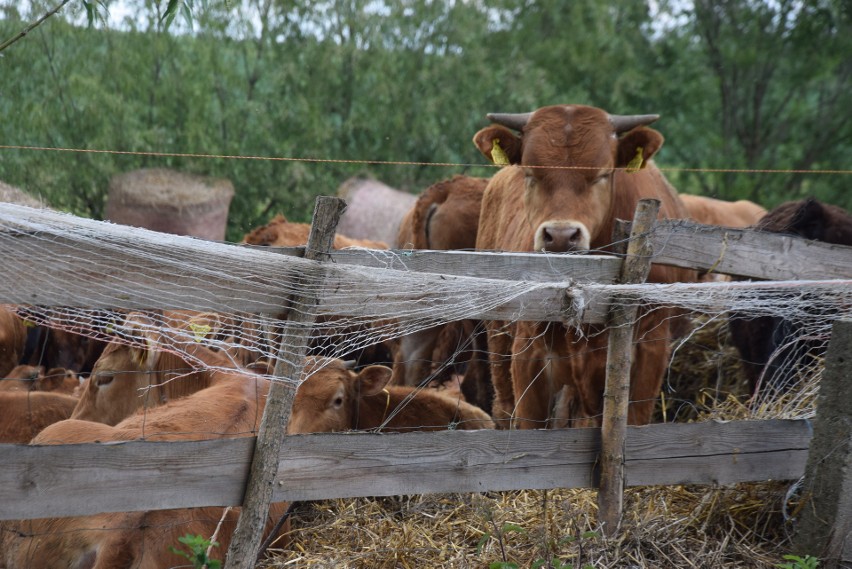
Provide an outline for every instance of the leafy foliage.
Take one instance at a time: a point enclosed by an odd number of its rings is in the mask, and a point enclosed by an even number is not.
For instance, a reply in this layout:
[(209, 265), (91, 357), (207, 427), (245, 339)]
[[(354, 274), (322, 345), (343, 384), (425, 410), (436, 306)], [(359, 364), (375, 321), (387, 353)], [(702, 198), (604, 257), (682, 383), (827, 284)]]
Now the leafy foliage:
[(805, 557), (794, 555), (784, 555), (783, 558), (789, 562), (776, 565), (781, 569), (817, 569), (819, 565), (819, 560), (809, 555), (803, 556)]
[(187, 546), (187, 550), (178, 549), (174, 547), (169, 548), (171, 552), (186, 558), (193, 563), (193, 569), (201, 569), (206, 567), (208, 569), (219, 569), (222, 564), (220, 560), (211, 560), (208, 558), (207, 551), (211, 546), (218, 546), (218, 542), (212, 542), (201, 536), (196, 535), (186, 534), (185, 536), (178, 538), (179, 542)]
[[(119, 29), (111, 29), (103, 0), (85, 0), (78, 5), (93, 28), (75, 25), (73, 14), (50, 18), (0, 57), (4, 83), (0, 105), (3, 145), (119, 151), (123, 154), (0, 149), (0, 179), (46, 198), (52, 206), (101, 219), (111, 176), (140, 167), (171, 167), (232, 180), (237, 191), (230, 211), (228, 238), (234, 240), (280, 211), (296, 222), (309, 219), (315, 195), (334, 193), (344, 178), (366, 172), (397, 188), (414, 191), (457, 173), (492, 175), (469, 140), (486, 122), (485, 113), (527, 111), (547, 104), (585, 103), (619, 113), (661, 113), (657, 127), (668, 139), (656, 162), (664, 168), (842, 170), (852, 142), (852, 75), (850, 13), (841, 0), (791, 1), (697, 0), (688, 12), (681, 3), (631, 1), (452, 2), (448, 0), (388, 0), (365, 4), (351, 0), (244, 0), (153, 0), (135, 3)], [(768, 207), (809, 194), (851, 209), (852, 200), (840, 175), (674, 171), (668, 175), (680, 190), (730, 199), (750, 198)], [(22, 14), (14, 1), (0, 2), (0, 36), (9, 37), (24, 27), (31, 14)]]

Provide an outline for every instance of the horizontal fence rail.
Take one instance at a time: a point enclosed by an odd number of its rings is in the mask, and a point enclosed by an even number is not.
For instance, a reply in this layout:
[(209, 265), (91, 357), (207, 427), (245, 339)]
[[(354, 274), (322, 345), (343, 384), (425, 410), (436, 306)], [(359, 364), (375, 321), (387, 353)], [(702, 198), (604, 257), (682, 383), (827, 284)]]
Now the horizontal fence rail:
[[(594, 487), (596, 483), (596, 463), (600, 447), (599, 429), (565, 429), (561, 430), (416, 432), (403, 434), (329, 434), (286, 436), (275, 481), (274, 499), (290, 501), (388, 495)], [(130, 442), (51, 446), (0, 445), (0, 519), (27, 519), (86, 515), (104, 512), (210, 506), (240, 505), (255, 439), (247, 438), (192, 442)], [(625, 469), (627, 486), (682, 484), (726, 484), (750, 481), (797, 479), (803, 474), (812, 430), (807, 420), (770, 420), (653, 425), (628, 428)]]

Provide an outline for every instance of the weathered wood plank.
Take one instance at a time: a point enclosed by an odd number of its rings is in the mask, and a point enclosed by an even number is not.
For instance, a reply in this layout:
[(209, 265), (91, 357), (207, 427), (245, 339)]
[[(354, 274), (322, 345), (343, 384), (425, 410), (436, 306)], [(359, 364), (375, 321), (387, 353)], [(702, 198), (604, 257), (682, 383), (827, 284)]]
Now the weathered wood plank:
[[(275, 251), (279, 248), (237, 246), (169, 235), (168, 255), (158, 257), (151, 254), (143, 231), (139, 250), (123, 249), (110, 246), (81, 248), (77, 241), (56, 237), (47, 239), (27, 234), (19, 235), (13, 240), (0, 240), (0, 252), (6, 269), (0, 276), (0, 304), (28, 304), (103, 309), (177, 309), (276, 314), (283, 309), (282, 289), (293, 286), (296, 272), (287, 269), (304, 248), (288, 248), (284, 254)], [(498, 319), (569, 320), (577, 315), (565, 312), (567, 283), (573, 263), (579, 264), (583, 279), (600, 277), (611, 280), (611, 269), (621, 263), (617, 258), (600, 257), (526, 255), (533, 268), (530, 272), (544, 279), (549, 265), (561, 267), (551, 273), (556, 283), (519, 296), (500, 306), (466, 314), (464, 318)], [(360, 255), (359, 259), (376, 258), (364, 250), (333, 253), (336, 269), (331, 277), (333, 286), (318, 308), (318, 314), (384, 318), (390, 315), (384, 301), (400, 290), (387, 290), (388, 276), (381, 270), (350, 274), (341, 260), (352, 254)], [(516, 255), (468, 253), (477, 259), (476, 267), (488, 267), (480, 273), (506, 277), (500, 263), (522, 266), (525, 260)], [(423, 273), (416, 276), (419, 286), (455, 284), (461, 288), (469, 277)], [(584, 303), (583, 323), (603, 322), (605, 301), (596, 298)], [(434, 307), (435, 298), (418, 299), (413, 292), (409, 309)], [(356, 279), (371, 284), (360, 298), (352, 298), (351, 283)], [(450, 253), (427, 252), (431, 261)], [(299, 259), (300, 275), (312, 265)], [(494, 278), (491, 284), (499, 288), (507, 280)], [(40, 271), (30, 271), (34, 259), (38, 259)], [(227, 274), (221, 269), (225, 257), (229, 268)], [(26, 274), (27, 287), (21, 286), (21, 274)], [(464, 272), (463, 262), (458, 261), (457, 272)], [(512, 274), (519, 275), (525, 271), (516, 267)]]
[(337, 263), (389, 269), (503, 280), (538, 282), (559, 282), (568, 281), (581, 282), (613, 283), (618, 275), (622, 259), (613, 256), (546, 253), (531, 253), (411, 250), (375, 251), (369, 250), (349, 249), (332, 252), (332, 261)]
[(626, 485), (633, 486), (671, 484), (727, 484), (747, 481), (796, 479), (802, 474), (812, 433), (810, 421), (765, 420), (759, 421), (706, 422), (672, 425), (652, 425), (630, 428), (626, 445)]
[(117, 443), (45, 446), (0, 445), (0, 519), (20, 519), (91, 514), (102, 512), (191, 507), (202, 504), (225, 506), (241, 504), (255, 441), (253, 437), (245, 438), (187, 442), (151, 443), (142, 441)]
[(684, 220), (665, 220), (658, 223), (652, 231), (651, 239), (654, 247), (654, 262), (704, 270), (712, 268), (714, 272), (768, 280), (800, 280), (845, 279), (852, 278), (852, 247), (822, 243), (788, 235), (703, 225)]
[[(301, 500), (418, 493), (465, 492), (592, 486), (600, 442), (597, 428), (541, 431), (450, 431), (438, 433), (301, 435), (285, 438), (275, 482), (273, 500)], [(240, 504), (250, 463), (253, 438), (179, 443), (134, 442), (36, 447), (0, 444), (0, 519), (11, 519), (92, 514), (98, 512)], [(628, 427), (625, 468), (627, 485), (728, 483), (734, 481), (798, 478), (803, 473), (811, 428), (807, 421), (738, 421)]]

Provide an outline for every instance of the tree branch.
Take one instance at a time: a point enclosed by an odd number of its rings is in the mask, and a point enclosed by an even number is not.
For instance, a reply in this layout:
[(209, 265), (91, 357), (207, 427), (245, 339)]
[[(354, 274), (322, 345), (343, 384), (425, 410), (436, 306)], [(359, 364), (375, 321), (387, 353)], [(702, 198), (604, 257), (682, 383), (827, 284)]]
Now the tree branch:
[(0, 51), (2, 51), (27, 35), (28, 33), (41, 24), (50, 17), (54, 15), (62, 8), (72, 0), (62, 0), (61, 4), (47, 13), (39, 19), (28, 26), (16, 35), (0, 44)]

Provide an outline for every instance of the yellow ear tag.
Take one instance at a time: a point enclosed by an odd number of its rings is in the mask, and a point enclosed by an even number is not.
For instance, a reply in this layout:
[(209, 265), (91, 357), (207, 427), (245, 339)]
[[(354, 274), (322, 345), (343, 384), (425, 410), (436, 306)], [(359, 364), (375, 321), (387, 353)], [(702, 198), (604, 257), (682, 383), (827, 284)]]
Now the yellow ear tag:
[(29, 320), (23, 320), (23, 323), (26, 328), (32, 328), (36, 327), (36, 324)]
[(492, 146), (491, 157), (493, 163), (501, 166), (510, 164), (509, 160), (503, 149), (499, 146), (499, 139), (494, 138), (492, 142)]
[(211, 326), (207, 325), (201, 325), (194, 323), (190, 323), (190, 328), (195, 338), (195, 342), (199, 343), (208, 336), (211, 330)]
[(639, 146), (636, 150), (636, 154), (633, 159), (630, 160), (626, 167), (626, 173), (634, 173), (641, 169), (644, 161), (643, 156), (643, 147)]

